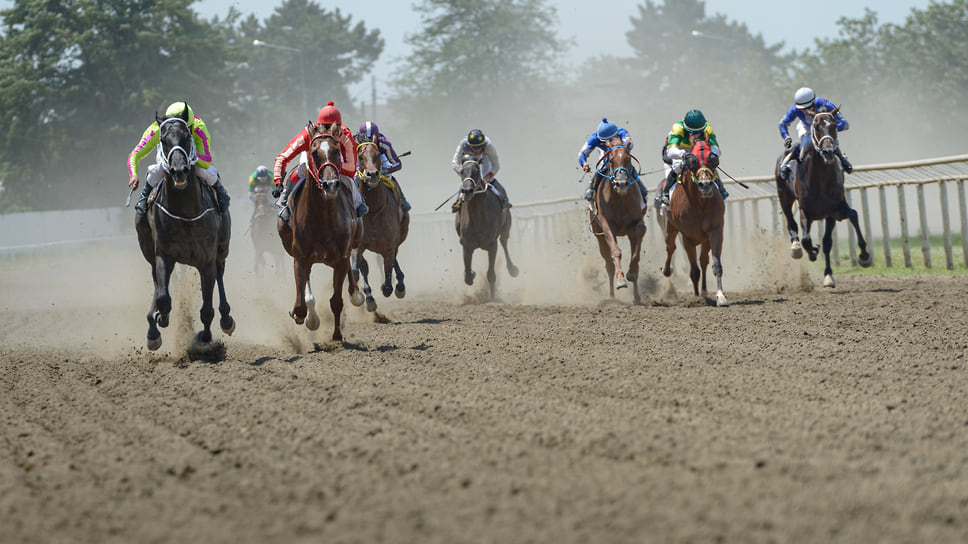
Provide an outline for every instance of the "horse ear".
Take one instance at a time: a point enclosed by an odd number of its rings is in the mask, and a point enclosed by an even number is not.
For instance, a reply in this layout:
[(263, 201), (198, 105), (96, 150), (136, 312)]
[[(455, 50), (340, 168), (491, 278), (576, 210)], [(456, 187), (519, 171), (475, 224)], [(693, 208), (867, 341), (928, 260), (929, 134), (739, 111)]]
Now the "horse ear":
[(830, 113), (835, 116), (839, 113), (840, 107), (839, 105), (835, 107), (835, 109)]
[(157, 123), (161, 124), (164, 120), (162, 117), (160, 117), (156, 109), (155, 115), (155, 119)]
[(186, 106), (182, 111), (180, 118), (187, 124), (189, 124), (191, 120), (188, 117), (188, 112), (187, 101), (184, 101), (186, 102), (182, 102), (187, 105)]

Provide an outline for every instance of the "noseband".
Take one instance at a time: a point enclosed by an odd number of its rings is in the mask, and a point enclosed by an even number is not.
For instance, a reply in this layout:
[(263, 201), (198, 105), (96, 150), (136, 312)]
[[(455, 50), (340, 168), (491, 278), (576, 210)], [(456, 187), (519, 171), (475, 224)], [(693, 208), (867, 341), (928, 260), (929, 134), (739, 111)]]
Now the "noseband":
[(821, 144), (829, 140), (833, 147), (831, 151), (836, 150), (837, 146), (835, 135), (825, 133), (821, 136), (818, 137), (818, 133), (821, 132), (821, 125), (817, 122), (823, 118), (826, 123), (835, 123), (833, 115), (828, 112), (818, 112), (815, 116), (811, 125), (811, 141), (814, 147), (818, 152), (822, 152)]
[(612, 150), (619, 149), (625, 149), (630, 160), (629, 165), (633, 159), (637, 164), (639, 160), (630, 153), (625, 145), (618, 145), (613, 147), (609, 148), (609, 153), (604, 155), (600, 160), (609, 163), (609, 172), (607, 173), (598, 168), (598, 172), (603, 178), (608, 179), (613, 187), (617, 187), (619, 183), (615, 179), (620, 172), (624, 171), (627, 176), (627, 180), (626, 185), (630, 185), (639, 181), (638, 171), (642, 168), (637, 169), (621, 166), (612, 168), (611, 162), (608, 158)]
[[(308, 155), (309, 171), (311, 176), (314, 180), (319, 188), (322, 189), (322, 183), (325, 181), (335, 181), (322, 179), (321, 173), (327, 166), (331, 166), (336, 170), (337, 174), (336, 180), (338, 180), (340, 169), (334, 162), (328, 160), (318, 167), (316, 165), (314, 155), (311, 151)], [(318, 140), (327, 139), (331, 140), (333, 145), (338, 145), (336, 138), (329, 134), (320, 134), (313, 137), (310, 143), (310, 148), (312, 151), (312, 145)]]
[(184, 153), (190, 166), (194, 166), (198, 160), (194, 140), (186, 122), (180, 118), (174, 117), (163, 120), (159, 127), (159, 133), (161, 133), (163, 128), (170, 123), (180, 124), (184, 126), (189, 135), (188, 137), (190, 144), (188, 151), (178, 144), (174, 146), (166, 152), (164, 150), (164, 142), (160, 140), (159, 151), (159, 156), (160, 162), (166, 171), (170, 170), (171, 157), (177, 151)]
[(474, 194), (485, 192), (485, 185), (482, 179), (476, 180), (463, 174), (471, 164), (476, 165), (479, 174), (481, 165), (480, 161), (466, 157), (462, 163), (461, 171), (462, 173), (462, 191), (464, 182), (470, 182)]

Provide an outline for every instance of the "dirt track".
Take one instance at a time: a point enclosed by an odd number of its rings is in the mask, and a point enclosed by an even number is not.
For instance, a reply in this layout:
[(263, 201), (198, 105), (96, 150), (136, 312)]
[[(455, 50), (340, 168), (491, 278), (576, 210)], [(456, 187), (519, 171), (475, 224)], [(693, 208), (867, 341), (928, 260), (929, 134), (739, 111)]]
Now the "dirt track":
[(184, 353), (195, 307), (164, 332), (166, 344), (156, 355), (145, 352), (146, 264), (134, 262), (133, 272), (102, 269), (98, 282), (58, 263), (19, 265), (0, 272), (0, 437), (0, 542), (965, 542), (968, 538), (968, 277), (839, 277), (837, 289), (789, 288), (730, 290), (732, 307), (718, 309), (693, 302), (680, 279), (677, 303), (655, 293), (666, 280), (650, 279), (653, 305), (604, 302), (601, 291), (576, 304), (477, 303), (464, 294), (435, 297), (416, 288), (402, 301), (378, 298), (387, 323), (375, 322), (358, 308), (347, 312), (345, 345), (330, 345), (326, 320), (317, 334), (299, 330), (284, 316), (291, 299), (284, 279), (284, 295), (234, 285), (238, 332), (223, 340), (227, 356), (216, 364), (190, 360)]

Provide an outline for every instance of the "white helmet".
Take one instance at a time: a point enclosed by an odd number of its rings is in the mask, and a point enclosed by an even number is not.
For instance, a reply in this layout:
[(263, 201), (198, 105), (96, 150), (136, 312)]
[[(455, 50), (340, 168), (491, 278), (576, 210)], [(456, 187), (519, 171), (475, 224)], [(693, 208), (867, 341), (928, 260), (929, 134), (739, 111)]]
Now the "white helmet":
[(795, 96), (795, 101), (797, 109), (805, 109), (812, 106), (815, 100), (815, 93), (811, 88), (803, 87), (796, 91)]

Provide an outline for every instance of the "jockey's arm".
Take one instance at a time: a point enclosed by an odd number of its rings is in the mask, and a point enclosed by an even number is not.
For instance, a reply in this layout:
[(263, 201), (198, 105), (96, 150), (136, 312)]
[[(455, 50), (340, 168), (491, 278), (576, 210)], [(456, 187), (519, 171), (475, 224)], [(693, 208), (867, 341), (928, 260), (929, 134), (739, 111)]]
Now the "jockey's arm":
[(210, 150), (210, 145), (211, 137), (204, 122), (197, 115), (194, 120), (192, 131), (195, 142), (197, 159), (196, 165), (204, 169), (208, 168), (214, 160)]
[(789, 137), (788, 125), (794, 121), (797, 117), (798, 110), (795, 105), (790, 107), (786, 114), (781, 119), (779, 123), (779, 130), (781, 139), (785, 139)]
[(386, 169), (386, 174), (391, 174), (399, 171), (402, 167), (402, 163), (392, 144), (386, 137), (381, 134), (379, 138), (379, 146), (384, 155), (387, 159), (388, 165)]
[(460, 175), (461, 162), (463, 155), (463, 149), (464, 139), (458, 145), (452, 160), (452, 167), (456, 174)]
[(293, 137), (284, 149), (276, 157), (273, 168), (273, 180), (276, 185), (282, 184), (286, 167), (291, 160), (303, 151), (308, 149), (308, 132), (304, 129), (294, 137)]
[(147, 127), (138, 143), (129, 154), (128, 160), (129, 180), (129, 187), (133, 188), (137, 187), (138, 179), (138, 163), (155, 148), (159, 142), (160, 138), (160, 132), (157, 122), (154, 122)]
[(489, 180), (495, 177), (500, 168), (497, 150), (489, 140), (484, 148), (484, 154), (488, 157), (490, 165), (490, 171), (485, 175), (485, 179)]

